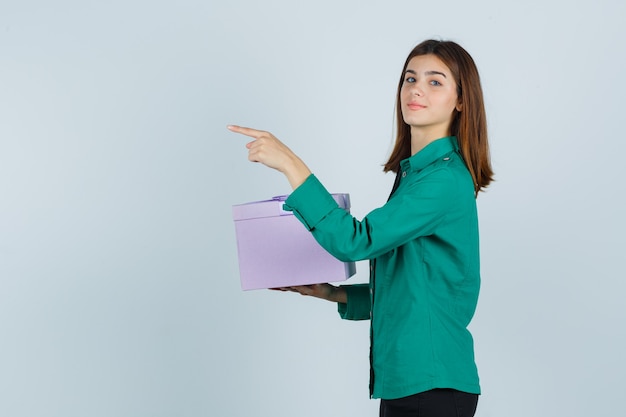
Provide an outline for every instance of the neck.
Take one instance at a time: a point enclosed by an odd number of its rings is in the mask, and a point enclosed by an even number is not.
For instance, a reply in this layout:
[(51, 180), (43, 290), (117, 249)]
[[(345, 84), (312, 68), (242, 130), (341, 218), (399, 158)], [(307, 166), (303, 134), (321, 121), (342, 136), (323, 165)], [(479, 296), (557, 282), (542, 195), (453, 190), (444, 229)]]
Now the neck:
[(426, 132), (418, 129), (412, 128), (411, 131), (411, 155), (415, 155), (417, 153), (429, 144), (434, 141), (441, 138), (450, 135), (446, 132)]

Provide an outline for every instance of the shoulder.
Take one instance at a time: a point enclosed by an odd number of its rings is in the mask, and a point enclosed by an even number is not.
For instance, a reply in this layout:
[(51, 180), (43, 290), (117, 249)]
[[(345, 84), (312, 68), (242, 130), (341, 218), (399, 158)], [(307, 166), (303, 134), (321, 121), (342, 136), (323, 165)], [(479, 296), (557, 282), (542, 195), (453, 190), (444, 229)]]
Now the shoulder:
[(459, 188), (459, 191), (468, 186), (473, 190), (473, 186), (471, 176), (467, 167), (461, 157), (455, 153), (451, 153), (434, 161), (422, 170), (411, 176), (411, 182), (417, 185), (425, 185), (443, 187), (449, 189), (454, 189)]
[(411, 200), (416, 199), (422, 204), (437, 206), (442, 210), (446, 211), (464, 204), (460, 202), (474, 202), (474, 191), (473, 182), (468, 170), (459, 155), (454, 153), (440, 158), (421, 170), (408, 175), (403, 180), (398, 190), (403, 199)]

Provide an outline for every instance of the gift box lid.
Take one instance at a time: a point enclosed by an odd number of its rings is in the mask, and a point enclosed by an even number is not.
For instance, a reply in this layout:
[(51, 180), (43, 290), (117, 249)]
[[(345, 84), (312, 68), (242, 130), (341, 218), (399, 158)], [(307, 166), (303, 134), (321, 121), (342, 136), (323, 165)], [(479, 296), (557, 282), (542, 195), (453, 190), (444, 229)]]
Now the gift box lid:
[[(259, 218), (283, 216), (294, 215), (291, 211), (284, 210), (283, 206), (289, 195), (280, 195), (267, 200), (256, 201), (232, 206), (233, 216), (234, 221), (254, 219)], [(350, 207), (350, 199), (349, 194), (335, 193), (336, 194), (331, 194), (339, 206), (349, 211)]]

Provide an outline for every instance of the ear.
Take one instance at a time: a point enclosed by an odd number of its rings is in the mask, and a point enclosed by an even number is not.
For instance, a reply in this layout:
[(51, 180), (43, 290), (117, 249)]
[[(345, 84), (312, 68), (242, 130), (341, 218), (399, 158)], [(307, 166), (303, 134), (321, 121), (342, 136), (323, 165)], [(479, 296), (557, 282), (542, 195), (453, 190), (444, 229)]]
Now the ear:
[(462, 110), (462, 104), (460, 100), (460, 98), (457, 102), (456, 107), (455, 107), (458, 112), (461, 112)]

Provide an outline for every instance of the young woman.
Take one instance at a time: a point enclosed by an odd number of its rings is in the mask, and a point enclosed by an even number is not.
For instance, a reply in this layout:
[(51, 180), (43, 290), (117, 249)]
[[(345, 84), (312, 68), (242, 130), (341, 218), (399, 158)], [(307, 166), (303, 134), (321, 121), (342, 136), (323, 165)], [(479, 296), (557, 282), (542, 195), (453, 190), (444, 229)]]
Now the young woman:
[(294, 190), (285, 204), (315, 237), (321, 245), (337, 258), (344, 261), (370, 260), (370, 284), (335, 286), (328, 284), (294, 287), (284, 289), (336, 302), (341, 318), (354, 320), (371, 319), (371, 367), (370, 396), (381, 399), (380, 415), (385, 417), (410, 416), (474, 416), (480, 390), (473, 349), (473, 339), (467, 328), (475, 311), (480, 286), (478, 226), (475, 198), (492, 181), (483, 98), (478, 72), (473, 59), (455, 42), (428, 40), (416, 46), (406, 59), (398, 87), (396, 107), (398, 131), (395, 146), (383, 170), (396, 172), (396, 181), (387, 203), (358, 221), (338, 205), (301, 159), (269, 132), (229, 125), (231, 131), (255, 138), (247, 144), (249, 161), (262, 163), (283, 173)]

